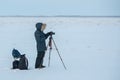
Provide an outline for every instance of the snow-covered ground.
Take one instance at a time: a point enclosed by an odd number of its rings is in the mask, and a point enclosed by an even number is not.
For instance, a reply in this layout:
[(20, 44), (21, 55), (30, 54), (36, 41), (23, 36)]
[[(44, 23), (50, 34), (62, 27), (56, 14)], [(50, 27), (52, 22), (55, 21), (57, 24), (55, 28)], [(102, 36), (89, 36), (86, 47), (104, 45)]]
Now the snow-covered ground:
[[(116, 18), (104, 17), (73, 17), (0, 17), (0, 80), (120, 80), (120, 17)], [(47, 23), (47, 27), (45, 31), (46, 32), (50, 31), (54, 31), (56, 34), (53, 36), (65, 64), (67, 68), (67, 70), (65, 70), (56, 51), (54, 45), (53, 48), (51, 58), (51, 66), (44, 69), (38, 70), (39, 69), (34, 69), (35, 59), (37, 54), (36, 51), (36, 43), (34, 38), (35, 24), (38, 22), (42, 22)], [(29, 66), (30, 70), (20, 71), (22, 70), (11, 70), (12, 64), (13, 59), (11, 53), (13, 48), (15, 48), (19, 50), (22, 54), (26, 54), (29, 61)], [(47, 67), (48, 61), (48, 50), (46, 53), (44, 65), (46, 65)]]

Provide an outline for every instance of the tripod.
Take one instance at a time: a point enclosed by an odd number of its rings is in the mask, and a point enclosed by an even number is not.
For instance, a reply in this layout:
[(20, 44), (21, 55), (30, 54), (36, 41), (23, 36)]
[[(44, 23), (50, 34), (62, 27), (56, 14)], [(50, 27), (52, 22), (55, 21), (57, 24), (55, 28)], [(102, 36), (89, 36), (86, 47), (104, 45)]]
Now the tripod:
[(55, 42), (52, 36), (53, 35), (50, 35), (48, 44), (49, 48), (49, 57), (48, 66), (50, 66), (51, 53), (52, 49), (52, 41), (54, 45), (58, 54), (60, 59), (62, 63), (64, 68), (67, 69), (60, 54)]

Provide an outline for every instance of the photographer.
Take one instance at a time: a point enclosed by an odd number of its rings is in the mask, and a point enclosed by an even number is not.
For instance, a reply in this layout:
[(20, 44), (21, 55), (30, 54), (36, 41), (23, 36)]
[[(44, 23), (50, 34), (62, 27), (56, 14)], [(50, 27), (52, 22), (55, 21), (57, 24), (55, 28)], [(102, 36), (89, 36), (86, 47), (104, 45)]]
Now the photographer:
[(37, 45), (37, 56), (35, 66), (35, 68), (43, 68), (46, 66), (43, 66), (43, 61), (45, 53), (46, 49), (47, 50), (46, 46), (46, 42), (45, 41), (48, 37), (49, 36), (55, 33), (51, 32), (48, 32), (46, 35), (43, 31), (45, 30), (46, 26), (46, 24), (41, 23), (37, 23), (36, 26), (35, 37)]

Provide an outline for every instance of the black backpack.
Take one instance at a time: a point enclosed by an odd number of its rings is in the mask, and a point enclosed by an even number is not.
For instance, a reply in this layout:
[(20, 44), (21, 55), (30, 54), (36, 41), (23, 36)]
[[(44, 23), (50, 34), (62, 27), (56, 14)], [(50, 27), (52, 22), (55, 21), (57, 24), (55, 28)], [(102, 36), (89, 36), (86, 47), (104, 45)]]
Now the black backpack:
[(18, 60), (14, 60), (12, 64), (13, 66), (12, 70), (13, 69), (18, 69), (19, 65), (19, 61)]
[(28, 60), (25, 55), (26, 54), (24, 54), (20, 56), (19, 64), (18, 68), (21, 70), (27, 70), (28, 68)]

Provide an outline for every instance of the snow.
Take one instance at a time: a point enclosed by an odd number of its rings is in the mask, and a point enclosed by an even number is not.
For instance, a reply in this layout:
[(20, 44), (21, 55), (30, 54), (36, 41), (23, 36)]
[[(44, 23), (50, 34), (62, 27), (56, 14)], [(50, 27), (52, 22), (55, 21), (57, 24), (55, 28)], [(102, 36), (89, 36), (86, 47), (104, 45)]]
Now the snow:
[[(0, 52), (0, 79), (3, 80), (120, 80), (120, 18), (114, 17), (0, 17), (0, 45), (1, 43)], [(54, 46), (53, 44), (53, 48), (51, 58), (51, 63), (50, 67), (46, 67), (45, 69), (38, 70), (40, 69), (34, 69), (34, 66), (37, 53), (36, 52), (36, 43), (34, 38), (35, 24), (38, 22), (42, 22), (47, 23), (47, 27), (45, 31), (46, 32), (50, 31), (54, 31), (56, 33), (53, 37), (56, 43), (57, 47), (60, 52), (62, 58), (67, 68), (67, 70), (65, 70), (62, 64)], [(13, 58), (11, 53), (13, 48), (15, 48), (19, 50), (22, 54), (26, 54), (27, 57), (29, 61), (29, 69), (31, 70), (11, 70)], [(44, 65), (48, 66), (48, 56), (49, 50), (48, 48), (44, 61)], [(48, 40), (45, 42), (48, 43)]]

